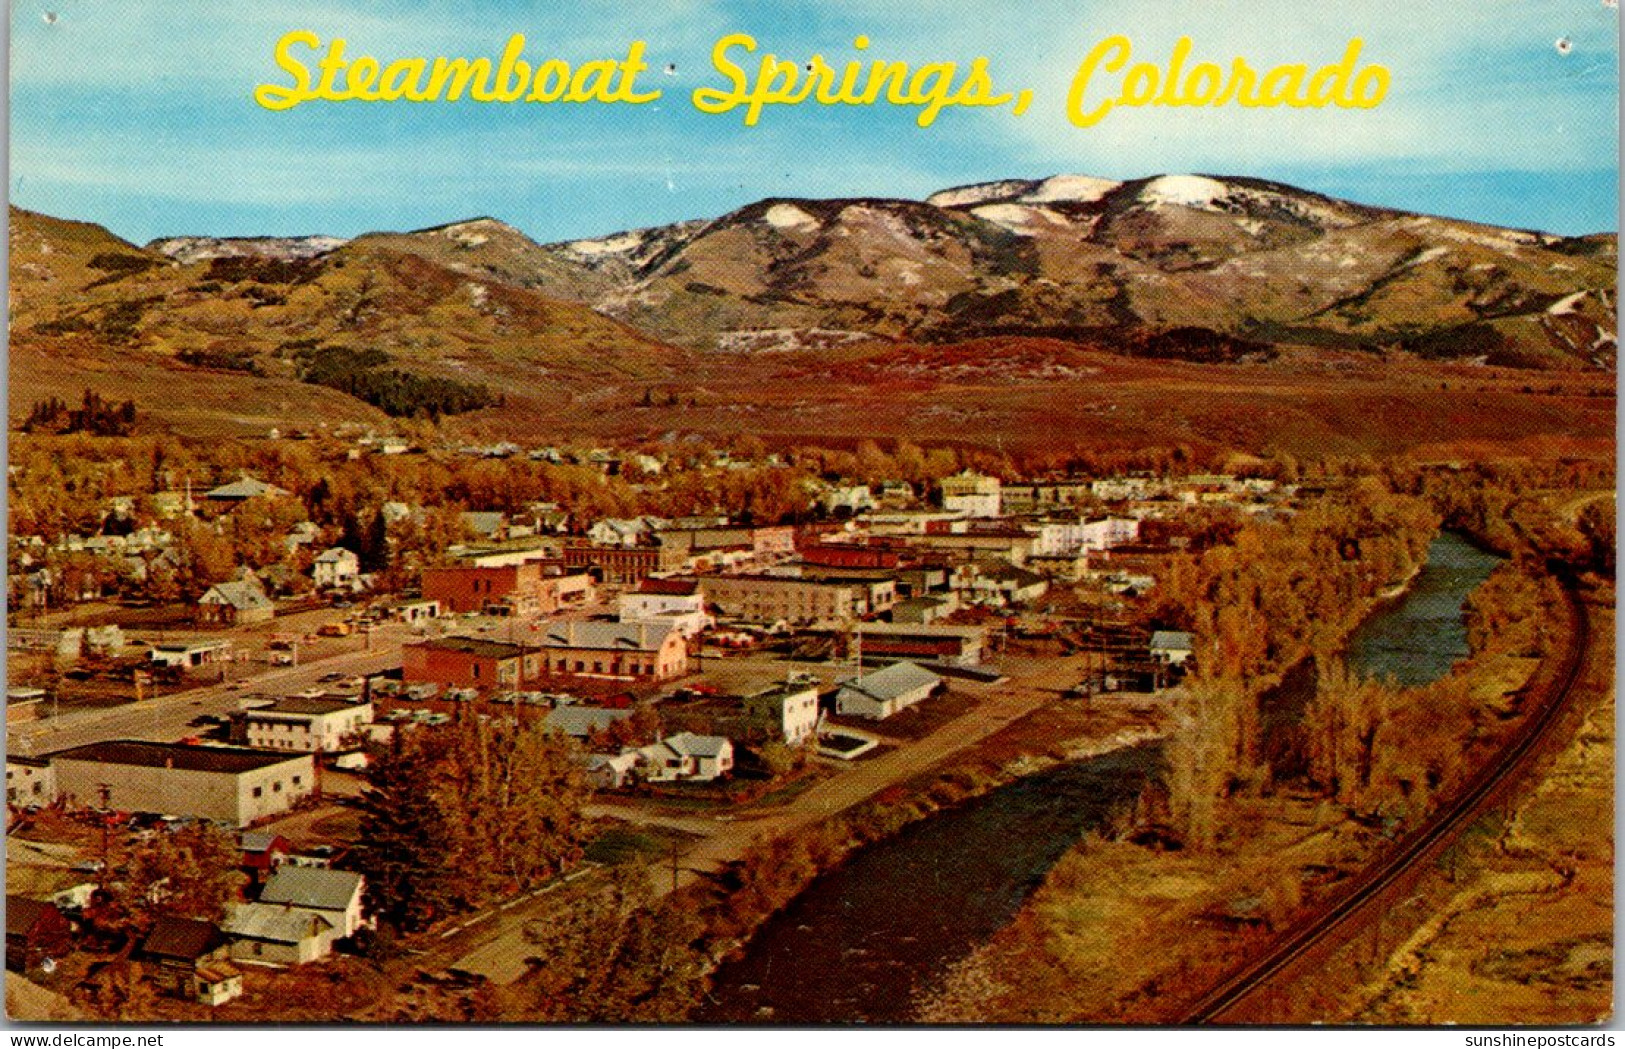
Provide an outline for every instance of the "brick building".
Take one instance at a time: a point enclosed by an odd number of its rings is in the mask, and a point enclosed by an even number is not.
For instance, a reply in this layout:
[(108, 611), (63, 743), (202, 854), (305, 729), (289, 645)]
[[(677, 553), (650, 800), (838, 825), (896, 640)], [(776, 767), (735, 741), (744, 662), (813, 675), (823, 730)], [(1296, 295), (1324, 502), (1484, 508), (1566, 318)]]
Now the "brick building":
[(428, 683), (464, 688), (516, 688), (539, 677), (541, 664), (536, 647), (469, 637), (447, 637), (403, 645), (403, 681), (409, 684)]

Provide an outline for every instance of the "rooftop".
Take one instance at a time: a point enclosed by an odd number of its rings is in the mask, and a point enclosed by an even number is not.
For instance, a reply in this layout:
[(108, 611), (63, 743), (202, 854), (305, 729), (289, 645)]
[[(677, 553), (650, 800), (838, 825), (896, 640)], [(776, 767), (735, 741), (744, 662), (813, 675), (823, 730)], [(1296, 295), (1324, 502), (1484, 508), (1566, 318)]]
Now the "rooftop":
[(57, 752), (47, 756), (53, 761), (72, 760), (109, 764), (237, 774), (288, 762), (311, 760), (308, 755), (298, 755), (243, 748), (117, 740), (91, 744)]
[(433, 650), (458, 652), (488, 658), (503, 659), (516, 658), (534, 649), (527, 646), (505, 642), (462, 636), (455, 636), (428, 640), (406, 647), (427, 648)]
[(322, 910), (344, 910), (348, 908), (362, 885), (362, 875), (352, 872), (326, 869), (285, 865), (278, 868), (267, 883), (260, 897), (260, 903), (285, 904)]
[(544, 637), (544, 644), (549, 647), (606, 650), (658, 651), (674, 628), (671, 624), (647, 622), (615, 623), (571, 620), (553, 624)]
[(909, 662), (904, 661), (892, 664), (880, 670), (843, 682), (842, 687), (852, 689), (881, 702), (892, 700), (923, 687), (934, 687), (943, 680), (937, 675)]
[(364, 705), (341, 700), (304, 697), (293, 697), (280, 700), (273, 705), (252, 710), (247, 715), (251, 718), (267, 714), (304, 715), (319, 716), (357, 708)]

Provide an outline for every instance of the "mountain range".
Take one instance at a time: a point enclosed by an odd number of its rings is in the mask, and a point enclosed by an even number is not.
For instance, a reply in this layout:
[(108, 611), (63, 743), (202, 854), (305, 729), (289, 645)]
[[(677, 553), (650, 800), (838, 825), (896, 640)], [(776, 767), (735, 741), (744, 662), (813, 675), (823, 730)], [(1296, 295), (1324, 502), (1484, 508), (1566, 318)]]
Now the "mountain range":
[[(309, 387), (312, 353), (335, 349), (374, 352), (392, 370), (485, 387), (533, 405), (583, 406), (609, 389), (677, 385), (724, 364), (777, 358), (837, 363), (849, 357), (971, 345), (996, 359), (1018, 340), (1173, 362), (1265, 364), (1282, 356), (1456, 362), (1561, 372), (1612, 372), (1615, 363), (1617, 235), (1565, 237), (1361, 205), (1257, 178), (1167, 175), (1124, 182), (1067, 175), (956, 187), (919, 199), (764, 199), (720, 217), (573, 241), (539, 244), (506, 222), (484, 217), (406, 233), (274, 238), (167, 237), (138, 247), (97, 226), (11, 209), (12, 416), (27, 410), (26, 395), (99, 370), (121, 383), (159, 377), (184, 399), (216, 398), (223, 383), (279, 398), (293, 411), (380, 421), (375, 411), (341, 390)], [(254, 424), (282, 411), (256, 393), (239, 404), (262, 404)]]

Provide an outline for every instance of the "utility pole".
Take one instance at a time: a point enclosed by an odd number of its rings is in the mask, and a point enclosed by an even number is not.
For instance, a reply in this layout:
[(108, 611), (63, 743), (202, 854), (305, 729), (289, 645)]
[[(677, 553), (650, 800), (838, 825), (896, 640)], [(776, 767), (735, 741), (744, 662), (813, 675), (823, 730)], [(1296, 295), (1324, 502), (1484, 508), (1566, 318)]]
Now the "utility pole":
[(105, 888), (108, 876), (110, 855), (110, 828), (107, 810), (110, 810), (111, 785), (104, 782), (98, 785), (98, 793), (102, 811), (101, 826), (100, 867), (98, 874), (98, 888)]

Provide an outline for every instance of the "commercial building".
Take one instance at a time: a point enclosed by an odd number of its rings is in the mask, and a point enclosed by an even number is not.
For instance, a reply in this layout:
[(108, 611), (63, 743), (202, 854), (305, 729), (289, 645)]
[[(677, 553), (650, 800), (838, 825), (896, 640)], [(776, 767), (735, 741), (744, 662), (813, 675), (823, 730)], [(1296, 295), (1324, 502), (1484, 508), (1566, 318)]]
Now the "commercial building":
[(193, 817), (237, 827), (288, 811), (297, 800), (311, 794), (317, 786), (312, 756), (236, 748), (123, 740), (90, 744), (49, 755), (58, 795), (79, 806)]
[(403, 681), (409, 684), (429, 683), (464, 688), (515, 688), (539, 676), (541, 664), (539, 652), (535, 647), (476, 638), (456, 636), (403, 645)]
[(516, 564), (477, 565), (463, 564), (425, 569), (422, 580), (423, 600), (438, 602), (441, 608), (454, 613), (488, 612), (525, 616), (548, 614), (589, 601), (593, 593), (592, 579), (585, 572), (562, 572), (533, 560)]
[(591, 621), (564, 621), (551, 624), (542, 639), (543, 672), (555, 675), (605, 677), (636, 680), (665, 681), (680, 677), (688, 672), (688, 653), (686, 641), (681, 631), (671, 624), (646, 622), (610, 623)]
[(373, 706), (369, 703), (353, 703), (340, 700), (296, 697), (282, 700), (271, 706), (248, 711), (244, 717), (248, 746), (266, 749), (333, 753), (347, 748), (351, 740), (373, 721)]
[(726, 616), (758, 622), (772, 623), (782, 620), (792, 624), (835, 623), (865, 615), (869, 610), (868, 585), (779, 576), (741, 575), (706, 577), (704, 583), (710, 602)]

